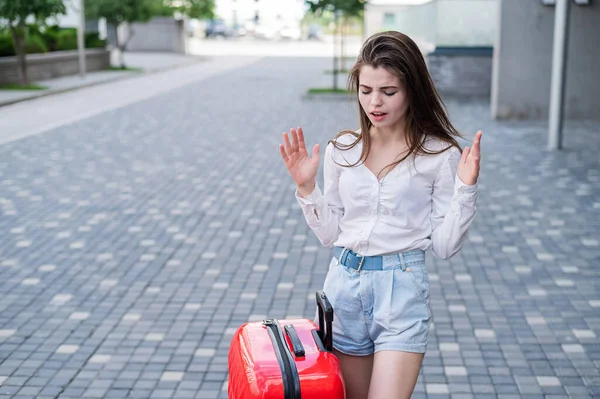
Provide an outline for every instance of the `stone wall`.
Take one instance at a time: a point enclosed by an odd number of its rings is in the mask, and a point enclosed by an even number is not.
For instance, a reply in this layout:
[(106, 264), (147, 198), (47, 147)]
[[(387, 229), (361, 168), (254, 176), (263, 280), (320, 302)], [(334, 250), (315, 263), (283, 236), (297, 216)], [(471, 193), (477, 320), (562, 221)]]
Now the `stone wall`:
[(491, 93), (492, 68), (493, 50), (491, 47), (437, 47), (435, 51), (427, 55), (427, 60), (430, 73), (435, 83), (436, 87), (441, 94), (475, 97), (489, 97)]
[[(64, 76), (79, 74), (79, 64), (78, 51), (72, 50), (27, 55), (27, 69), (29, 80), (32, 82)], [(110, 66), (110, 51), (103, 49), (88, 49), (86, 52), (86, 71), (96, 71), (105, 69)], [(10, 57), (0, 57), (0, 84), (16, 83), (20, 82), (18, 65), (16, 56)]]
[(127, 45), (127, 51), (143, 51), (166, 52), (185, 53), (185, 34), (183, 25), (183, 21), (165, 17), (156, 17), (145, 23), (136, 23), (129, 26), (124, 30), (133, 30), (133, 35)]

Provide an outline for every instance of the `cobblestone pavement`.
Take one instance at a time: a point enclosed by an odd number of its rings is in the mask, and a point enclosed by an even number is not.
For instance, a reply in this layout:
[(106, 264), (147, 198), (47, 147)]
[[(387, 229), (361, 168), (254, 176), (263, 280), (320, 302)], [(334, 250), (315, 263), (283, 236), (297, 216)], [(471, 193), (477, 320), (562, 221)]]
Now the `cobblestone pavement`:
[[(304, 98), (307, 88), (326, 83), (329, 60), (271, 58), (58, 128), (0, 146), (0, 398), (226, 398), (227, 356), (231, 335), (242, 322), (270, 317), (313, 316), (315, 291), (321, 287), (332, 251), (322, 247), (307, 227), (293, 196), (293, 184), (279, 158), (277, 146), (283, 131), (302, 124), (310, 144), (323, 143), (340, 129), (357, 127), (353, 102)], [(447, 100), (453, 121), (471, 137), (478, 128), (484, 129), (481, 187), (477, 217), (464, 250), (447, 262), (427, 257), (434, 325), (414, 398), (585, 398), (600, 396), (600, 280), (597, 268), (600, 261), (600, 124), (591, 122), (566, 123), (564, 152), (546, 152), (545, 122), (491, 122), (487, 103), (475, 100)]]

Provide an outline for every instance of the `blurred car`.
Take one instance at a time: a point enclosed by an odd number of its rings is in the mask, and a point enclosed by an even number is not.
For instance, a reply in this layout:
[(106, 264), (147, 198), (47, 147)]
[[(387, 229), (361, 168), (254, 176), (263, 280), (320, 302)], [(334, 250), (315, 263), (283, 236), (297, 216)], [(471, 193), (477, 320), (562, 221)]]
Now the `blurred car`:
[(248, 20), (243, 23), (243, 28), (246, 30), (247, 34), (254, 35), (256, 28), (257, 25), (255, 21), (253, 20)]
[(186, 25), (186, 31), (188, 36), (190, 37), (201, 36), (202, 34), (203, 28), (202, 24), (199, 20), (195, 19), (188, 19)]
[(313, 24), (308, 27), (307, 34), (307, 39), (310, 40), (323, 40), (324, 36), (323, 29), (321, 25)]
[(296, 40), (300, 40), (302, 36), (302, 33), (300, 27), (284, 26), (279, 32), (279, 37), (282, 39)]
[(262, 39), (276, 39), (278, 36), (278, 28), (276, 25), (258, 24), (255, 28), (254, 33), (255, 37)]
[(206, 25), (205, 30), (205, 37), (216, 37), (218, 36), (227, 37), (228, 33), (227, 28), (224, 21), (219, 19), (209, 20)]
[(247, 30), (245, 27), (245, 26), (239, 24), (235, 24), (232, 30), (232, 35), (235, 36), (244, 36), (247, 34)]

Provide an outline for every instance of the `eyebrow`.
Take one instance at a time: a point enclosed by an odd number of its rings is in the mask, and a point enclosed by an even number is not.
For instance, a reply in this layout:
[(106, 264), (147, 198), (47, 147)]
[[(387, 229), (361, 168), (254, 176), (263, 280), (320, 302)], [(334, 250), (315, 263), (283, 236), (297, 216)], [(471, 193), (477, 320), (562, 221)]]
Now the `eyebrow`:
[[(384, 86), (379, 89), (398, 89), (398, 87), (394, 86)], [(371, 87), (363, 84), (358, 85), (361, 87), (363, 87), (368, 89), (372, 89)]]

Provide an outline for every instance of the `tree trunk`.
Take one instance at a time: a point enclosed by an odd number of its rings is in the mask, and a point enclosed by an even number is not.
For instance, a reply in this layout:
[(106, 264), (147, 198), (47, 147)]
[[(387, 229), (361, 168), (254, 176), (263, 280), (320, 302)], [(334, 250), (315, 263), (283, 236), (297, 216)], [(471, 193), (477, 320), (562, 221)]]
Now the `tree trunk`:
[[(120, 66), (122, 69), (126, 69), (126, 66), (124, 58), (124, 52), (126, 51), (126, 47), (131, 35), (128, 31), (127, 37), (128, 35), (128, 40), (125, 41), (121, 40), (119, 32), (120, 31), (119, 27), (122, 25), (119, 23), (115, 23), (115, 29), (116, 33), (117, 33), (115, 38), (116, 42), (116, 46), (118, 50), (118, 62)], [(129, 26), (128, 29), (129, 30)]]
[(118, 45), (119, 55), (119, 62), (120, 66), (122, 69), (126, 69), (126, 66), (124, 58), (125, 46)]
[(126, 50), (127, 46), (129, 42), (133, 37), (135, 32), (134, 31), (130, 24), (128, 24), (127, 27), (127, 40), (125, 41), (120, 49), (121, 65), (121, 66), (124, 70), (126, 68), (124, 58), (124, 54)]
[(27, 72), (26, 58), (25, 39), (25, 25), (23, 21), (20, 21), (17, 28), (11, 23), (9, 23), (9, 27), (11, 34), (17, 58), (18, 67), (20, 74), (21, 85), (26, 87), (29, 83)]

